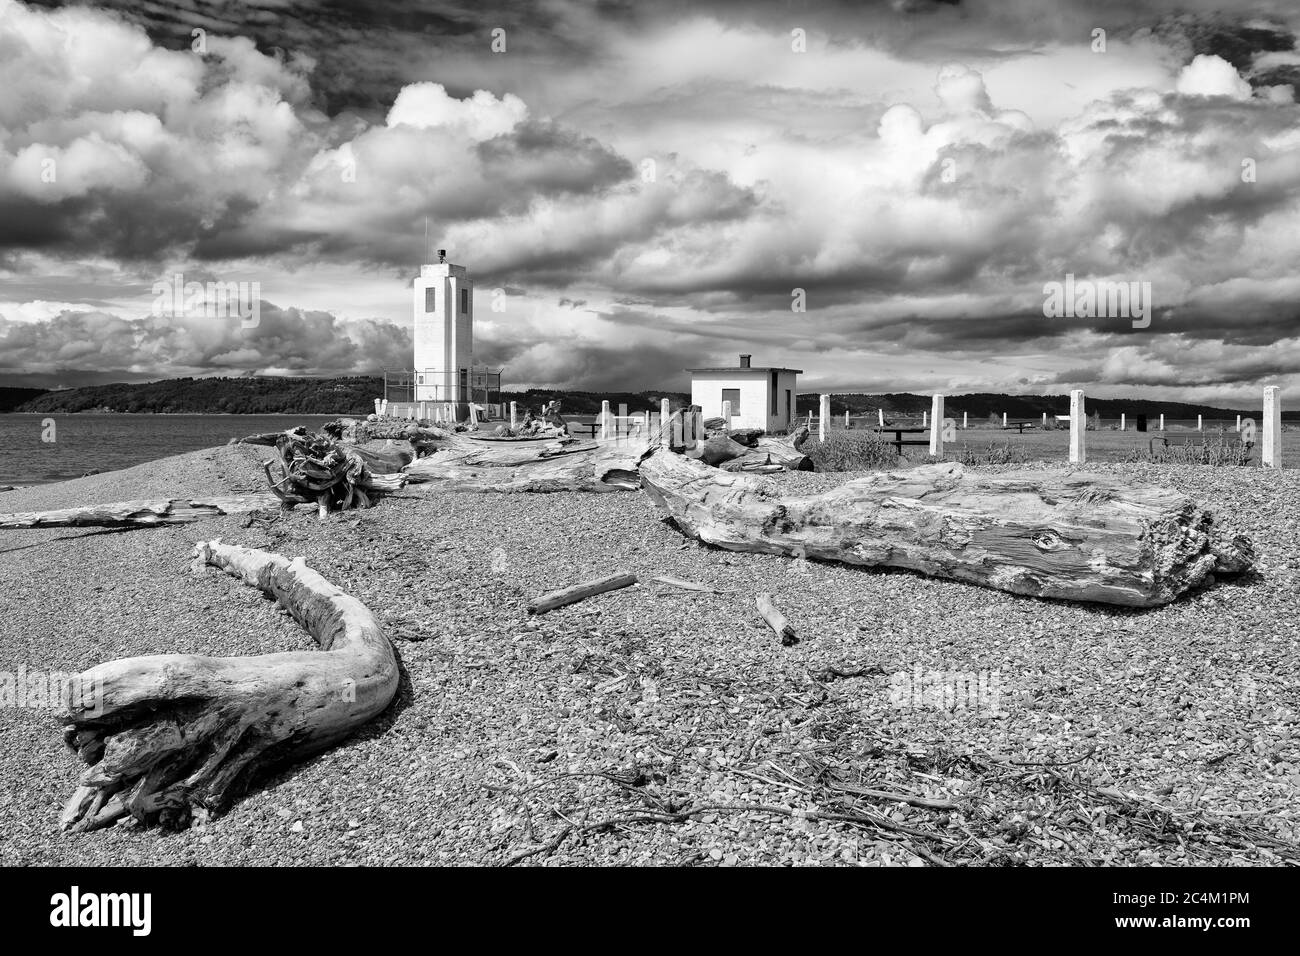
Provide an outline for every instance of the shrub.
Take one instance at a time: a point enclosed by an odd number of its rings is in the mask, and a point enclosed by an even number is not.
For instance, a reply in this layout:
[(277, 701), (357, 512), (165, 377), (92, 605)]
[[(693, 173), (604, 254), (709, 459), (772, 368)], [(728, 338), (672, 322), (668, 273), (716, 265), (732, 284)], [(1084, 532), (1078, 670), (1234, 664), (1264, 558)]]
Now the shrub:
[(989, 442), (985, 451), (981, 452), (973, 450), (967, 445), (963, 443), (961, 451), (956, 457), (957, 461), (966, 466), (979, 465), (997, 465), (1026, 462), (1028, 457), (1024, 447), (1013, 448), (1008, 441), (1000, 445), (993, 442)]
[(1175, 464), (1192, 464), (1218, 466), (1241, 466), (1249, 464), (1252, 446), (1234, 438), (1229, 439), (1221, 428), (1218, 433), (1207, 433), (1204, 443), (1162, 446), (1157, 438), (1151, 441), (1147, 449), (1136, 448), (1131, 451), (1128, 458), (1129, 462), (1149, 462)]
[(899, 457), (895, 448), (886, 438), (872, 431), (854, 431), (830, 430), (825, 441), (820, 440), (815, 436), (809, 438), (800, 448), (813, 462), (818, 472), (862, 471), (892, 468), (898, 465)]

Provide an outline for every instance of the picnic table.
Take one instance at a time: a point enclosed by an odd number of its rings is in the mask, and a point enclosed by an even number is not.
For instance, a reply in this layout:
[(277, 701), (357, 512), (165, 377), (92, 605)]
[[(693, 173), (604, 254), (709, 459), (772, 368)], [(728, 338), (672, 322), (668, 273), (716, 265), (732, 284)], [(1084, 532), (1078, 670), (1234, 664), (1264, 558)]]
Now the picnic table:
[(879, 434), (889, 432), (895, 433), (895, 438), (892, 442), (901, 456), (904, 445), (929, 445), (928, 439), (920, 440), (910, 439), (904, 440), (903, 434), (928, 433), (931, 429), (919, 427), (877, 426), (873, 430)]
[(1036, 423), (1032, 421), (1012, 421), (1003, 426), (1004, 431), (1014, 427), (1019, 429), (1019, 433), (1022, 435), (1025, 427), (1034, 427)]

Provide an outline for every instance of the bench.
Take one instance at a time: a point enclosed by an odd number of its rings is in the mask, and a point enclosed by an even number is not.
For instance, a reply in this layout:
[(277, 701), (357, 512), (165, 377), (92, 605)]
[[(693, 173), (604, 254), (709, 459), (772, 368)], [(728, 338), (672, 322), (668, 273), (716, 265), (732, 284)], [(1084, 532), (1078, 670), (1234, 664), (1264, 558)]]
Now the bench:
[(894, 445), (901, 456), (904, 445), (929, 445), (929, 439), (903, 439), (903, 434), (927, 433), (931, 430), (926, 428), (886, 426), (882, 428), (878, 426), (872, 429), (877, 434), (888, 432), (894, 433), (896, 437), (890, 443)]

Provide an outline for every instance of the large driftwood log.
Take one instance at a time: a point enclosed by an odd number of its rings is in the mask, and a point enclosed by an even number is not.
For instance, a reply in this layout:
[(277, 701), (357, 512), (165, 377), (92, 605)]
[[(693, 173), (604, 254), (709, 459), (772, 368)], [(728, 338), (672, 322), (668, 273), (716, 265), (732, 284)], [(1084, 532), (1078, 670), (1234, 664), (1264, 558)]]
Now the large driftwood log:
[(502, 492), (607, 491), (634, 490), (640, 487), (637, 469), (641, 461), (652, 449), (648, 440), (599, 442), (565, 445), (554, 442), (484, 442), (458, 435), (444, 441), (442, 450), (408, 465), (404, 472), (414, 481), (428, 481), (432, 489), (441, 491)]
[(184, 523), (225, 515), (247, 513), (280, 506), (279, 498), (271, 494), (248, 495), (182, 499), (134, 500), (39, 512), (0, 514), (0, 528), (77, 527), (136, 527)]
[(198, 544), (196, 561), (216, 566), (275, 597), (316, 640), (323, 652), (292, 652), (240, 658), (217, 658), (179, 654), (136, 657), (101, 664), (78, 676), (66, 715), (65, 740), (88, 765), (60, 818), (64, 829), (89, 830), (108, 825), (129, 813), (144, 822), (184, 827), (194, 810), (220, 811), (234, 798), (256, 768), (304, 756), (331, 746), (386, 708), (396, 693), (399, 675), (394, 651), (375, 616), (359, 601), (341, 592), (299, 559), (291, 561), (277, 554), (213, 542)]
[(1181, 493), (1153, 486), (1130, 487), (1105, 476), (1033, 472), (981, 475), (967, 473), (957, 464), (940, 464), (861, 478), (819, 495), (784, 498), (772, 479), (724, 473), (672, 453), (656, 452), (640, 465), (641, 479), (648, 493), (685, 533), (723, 548), (910, 569), (1026, 595), (1134, 606), (1166, 604), (1215, 573), (1234, 574), (1246, 570), (1255, 558), (1249, 539), (1220, 534), (1210, 515)]

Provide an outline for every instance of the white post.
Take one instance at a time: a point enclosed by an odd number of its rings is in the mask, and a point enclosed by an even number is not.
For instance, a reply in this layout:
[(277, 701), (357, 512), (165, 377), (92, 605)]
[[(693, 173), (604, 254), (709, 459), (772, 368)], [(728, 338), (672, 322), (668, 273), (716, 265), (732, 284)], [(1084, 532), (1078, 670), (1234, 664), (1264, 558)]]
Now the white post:
[(1239, 413), (1236, 417), (1236, 431), (1239, 433), (1241, 430), (1241, 416)]
[(509, 407), (509, 417), (511, 430), (517, 427), (517, 402), (512, 400)]
[(845, 429), (850, 429), (850, 414), (849, 410), (846, 410), (845, 415), (845, 419), (844, 423)]
[(388, 412), (389, 401), (386, 397), (382, 401), (381, 410), (381, 414), (386, 416)]
[(722, 404), (721, 416), (725, 422), (724, 428), (729, 430), (732, 416), (732, 403), (729, 401), (724, 401)]
[(381, 414), (381, 404), (382, 400), (379, 398), (375, 398), (374, 403), (375, 413), (377, 416)]
[(1072, 390), (1070, 394), (1070, 437), (1069, 458), (1070, 464), (1081, 464), (1086, 461), (1085, 438), (1086, 421), (1084, 392), (1080, 390)]
[(878, 411), (878, 422), (879, 426), (883, 428), (885, 423), (884, 417), (883, 408), (879, 408)]
[(1126, 430), (1126, 413), (1121, 413), (1120, 431), (1122, 432)]
[(1042, 427), (1045, 428), (1047, 423), (1047, 413), (1043, 411), (1042, 416)]
[(1280, 469), (1282, 465), (1281, 446), (1281, 413), (1280, 390), (1277, 386), (1264, 387), (1263, 400), (1263, 440), (1261, 454), (1261, 463), (1263, 467)]
[(1198, 414), (1197, 427), (1197, 432), (1203, 431), (1203, 416)]
[(602, 405), (600, 415), (600, 431), (602, 439), (607, 439), (611, 437), (611, 415), (610, 406), (608, 400), (602, 400)]
[(968, 428), (968, 412), (963, 412), (963, 420), (962, 427), (964, 430)]
[(932, 398), (931, 419), (929, 446), (929, 455), (936, 457), (943, 457), (943, 441), (944, 395), (935, 393)]
[(1162, 413), (1159, 418), (1159, 431), (1165, 431), (1165, 415)]
[(830, 396), (826, 393), (822, 393), (820, 397), (819, 416), (819, 439), (825, 441), (829, 430), (830, 408)]
[(923, 419), (922, 426), (923, 428), (928, 427), (928, 412), (923, 410)]
[(661, 436), (660, 443), (666, 446), (670, 443), (671, 435), (670, 429), (666, 427), (670, 421), (671, 415), (669, 399), (665, 398), (661, 400), (660, 411), (660, 432)]

